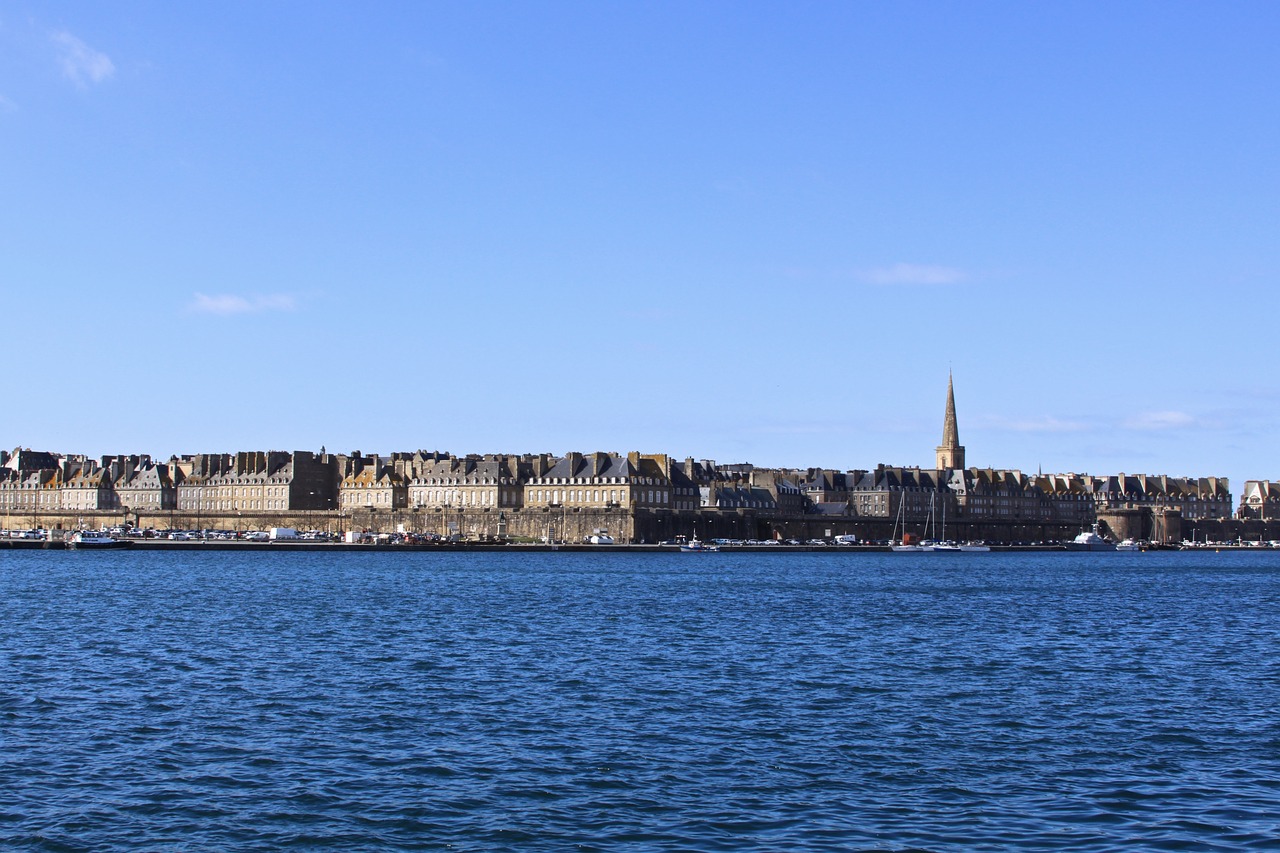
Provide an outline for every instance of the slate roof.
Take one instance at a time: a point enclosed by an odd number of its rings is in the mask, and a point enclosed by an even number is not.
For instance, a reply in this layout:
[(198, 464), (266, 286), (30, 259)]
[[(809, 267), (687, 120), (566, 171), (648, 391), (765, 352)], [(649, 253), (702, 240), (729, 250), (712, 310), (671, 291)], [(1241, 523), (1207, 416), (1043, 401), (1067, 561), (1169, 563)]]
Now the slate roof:
[(626, 479), (638, 473), (631, 465), (627, 458), (618, 454), (608, 453), (582, 454), (580, 459), (572, 455), (559, 458), (543, 478), (554, 479), (583, 479), (599, 477), (603, 478)]

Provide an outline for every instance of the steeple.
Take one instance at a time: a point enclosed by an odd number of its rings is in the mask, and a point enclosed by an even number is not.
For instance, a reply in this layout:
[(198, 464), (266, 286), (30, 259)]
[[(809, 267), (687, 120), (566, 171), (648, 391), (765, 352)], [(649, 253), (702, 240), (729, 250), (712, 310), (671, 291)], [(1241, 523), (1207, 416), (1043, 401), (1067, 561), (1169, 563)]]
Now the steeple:
[(937, 468), (945, 470), (954, 469), (963, 469), (965, 465), (965, 449), (959, 444), (952, 375), (949, 370), (946, 407), (943, 430), (942, 443), (936, 449)]

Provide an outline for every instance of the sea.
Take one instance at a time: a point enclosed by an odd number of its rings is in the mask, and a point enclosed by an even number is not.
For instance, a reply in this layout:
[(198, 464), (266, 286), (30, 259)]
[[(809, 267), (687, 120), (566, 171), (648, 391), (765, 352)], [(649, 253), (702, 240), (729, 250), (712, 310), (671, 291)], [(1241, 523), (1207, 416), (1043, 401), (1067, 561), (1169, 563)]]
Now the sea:
[(7, 850), (449, 850), (644, 851), (1280, 849), (1280, 553), (1207, 551), (1123, 554), (631, 553), (0, 552), (0, 848)]

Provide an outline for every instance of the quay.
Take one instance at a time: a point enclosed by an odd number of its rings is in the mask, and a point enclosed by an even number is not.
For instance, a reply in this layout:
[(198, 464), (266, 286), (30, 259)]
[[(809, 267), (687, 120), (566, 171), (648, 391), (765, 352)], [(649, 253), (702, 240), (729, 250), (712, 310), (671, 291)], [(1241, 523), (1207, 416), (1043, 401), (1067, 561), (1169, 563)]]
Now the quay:
[[(515, 552), (538, 553), (641, 554), (680, 553), (680, 546), (668, 544), (624, 544), (598, 545), (578, 543), (556, 543), (443, 542), (420, 544), (402, 544), (299, 541), (125, 539), (123, 547), (100, 549), (106, 550), (207, 552), (211, 551), (292, 553), (439, 552), (450, 553)], [(720, 553), (782, 554), (813, 553), (848, 555), (891, 552), (888, 545), (826, 545), (801, 544), (797, 545), (719, 545)], [(71, 550), (69, 543), (61, 540), (0, 539), (0, 551), (13, 550)], [(1249, 551), (1280, 550), (1248, 543), (1203, 545), (1194, 548), (1153, 544), (1144, 550)], [(1034, 552), (1069, 552), (1064, 544), (1004, 545), (992, 544), (991, 553)]]

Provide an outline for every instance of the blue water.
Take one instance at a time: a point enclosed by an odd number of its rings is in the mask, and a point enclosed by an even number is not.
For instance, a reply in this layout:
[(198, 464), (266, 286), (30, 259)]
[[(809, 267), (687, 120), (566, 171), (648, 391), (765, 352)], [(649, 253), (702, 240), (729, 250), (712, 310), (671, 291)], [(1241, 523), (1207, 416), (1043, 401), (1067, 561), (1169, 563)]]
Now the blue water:
[(0, 554), (0, 848), (45, 850), (172, 849), (771, 850), (1237, 849), (1280, 845), (1280, 554), (734, 555), (115, 553), (4, 552)]

